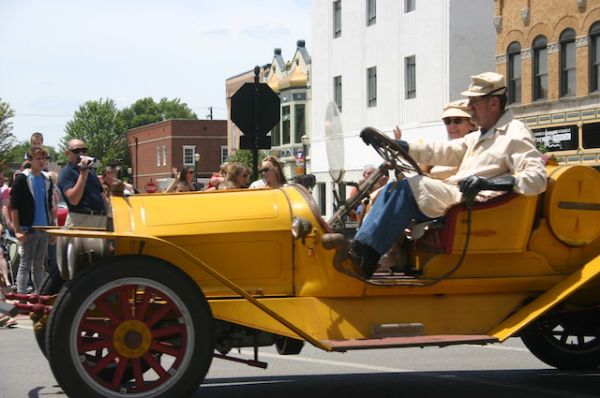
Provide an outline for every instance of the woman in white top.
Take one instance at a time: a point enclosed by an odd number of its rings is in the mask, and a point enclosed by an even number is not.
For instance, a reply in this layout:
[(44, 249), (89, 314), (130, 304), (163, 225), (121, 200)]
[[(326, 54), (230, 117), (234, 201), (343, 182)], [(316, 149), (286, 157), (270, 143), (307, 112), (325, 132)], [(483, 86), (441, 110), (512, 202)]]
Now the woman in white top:
[(287, 184), (286, 178), (283, 172), (282, 166), (280, 162), (276, 157), (272, 156), (268, 156), (262, 161), (260, 170), (262, 174), (263, 178), (259, 180), (255, 181), (250, 185), (250, 189), (261, 188), (279, 188)]

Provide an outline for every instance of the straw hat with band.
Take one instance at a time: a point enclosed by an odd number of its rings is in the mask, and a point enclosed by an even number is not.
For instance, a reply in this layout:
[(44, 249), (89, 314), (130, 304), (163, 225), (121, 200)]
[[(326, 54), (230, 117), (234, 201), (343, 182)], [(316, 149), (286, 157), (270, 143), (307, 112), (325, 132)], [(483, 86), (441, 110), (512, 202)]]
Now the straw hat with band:
[(461, 95), (471, 97), (476, 97), (498, 95), (502, 95), (506, 93), (506, 86), (504, 76), (500, 74), (492, 72), (485, 72), (471, 77), (471, 83), (468, 90), (461, 93)]
[(459, 100), (451, 102), (445, 105), (443, 109), (442, 119), (449, 117), (462, 117), (470, 119), (471, 117), (468, 111), (468, 100), (462, 99), (464, 100)]

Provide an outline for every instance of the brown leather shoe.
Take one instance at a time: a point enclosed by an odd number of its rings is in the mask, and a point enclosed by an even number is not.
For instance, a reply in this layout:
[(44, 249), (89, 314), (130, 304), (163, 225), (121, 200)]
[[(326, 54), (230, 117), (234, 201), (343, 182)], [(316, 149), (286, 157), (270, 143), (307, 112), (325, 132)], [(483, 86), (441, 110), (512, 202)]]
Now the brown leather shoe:
[(336, 253), (334, 257), (334, 268), (340, 272), (352, 277), (363, 280), (370, 278), (374, 271), (374, 267), (371, 272), (365, 272), (361, 266), (361, 264), (365, 262), (360, 254), (350, 248), (350, 243), (341, 233), (329, 233), (322, 236), (321, 241), (324, 248), (328, 250), (335, 249)]

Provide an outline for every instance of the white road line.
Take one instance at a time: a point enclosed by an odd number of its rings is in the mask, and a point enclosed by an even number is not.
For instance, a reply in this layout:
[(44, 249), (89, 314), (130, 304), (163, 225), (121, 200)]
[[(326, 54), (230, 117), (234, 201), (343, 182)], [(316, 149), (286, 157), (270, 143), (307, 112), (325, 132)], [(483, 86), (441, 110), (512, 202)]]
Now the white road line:
[(269, 380), (245, 382), (238, 382), (216, 383), (206, 383), (201, 385), (200, 388), (211, 387), (225, 387), (232, 386), (251, 385), (268, 384), (289, 383), (295, 381), (290, 379), (291, 380)]
[[(412, 373), (418, 376), (448, 379), (476, 384), (502, 388), (510, 390), (517, 390), (531, 392), (549, 397), (578, 398), (591, 398), (591, 395), (581, 394), (575, 394), (571, 392), (564, 392), (531, 386), (492, 381), (473, 377), (463, 376), (458, 376), (450, 372), (433, 372), (378, 366), (360, 363), (335, 361), (304, 357), (286, 356), (270, 353), (260, 353), (260, 356), (282, 360), (312, 363), (373, 371), (391, 373)], [(253, 357), (253, 351), (247, 350), (241, 350), (241, 354)], [(503, 349), (514, 349), (520, 351), (524, 349), (516, 347), (503, 347)]]
[[(278, 354), (266, 353), (260, 353), (260, 356), (264, 357), (287, 360), (292, 361), (312, 363), (358, 369), (381, 372), (395, 373), (404, 372), (417, 372), (414, 370), (405, 369), (371, 365), (359, 363), (327, 360), (312, 358), (289, 356), (283, 356)], [(241, 354), (252, 356), (254, 351), (245, 350), (241, 350)]]
[(516, 351), (523, 352), (529, 352), (529, 350), (525, 348), (517, 347), (504, 346), (488, 345), (490, 346), (486, 346), (478, 347), (479, 348), (484, 348), (502, 350)]

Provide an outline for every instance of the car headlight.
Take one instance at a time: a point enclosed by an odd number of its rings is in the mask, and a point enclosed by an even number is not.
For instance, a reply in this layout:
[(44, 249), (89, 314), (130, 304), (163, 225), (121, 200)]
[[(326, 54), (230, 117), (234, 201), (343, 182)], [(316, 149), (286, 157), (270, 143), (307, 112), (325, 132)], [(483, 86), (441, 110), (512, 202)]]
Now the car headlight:
[(308, 220), (298, 217), (294, 217), (292, 221), (292, 234), (295, 239), (299, 238), (304, 239), (312, 230), (312, 224)]

